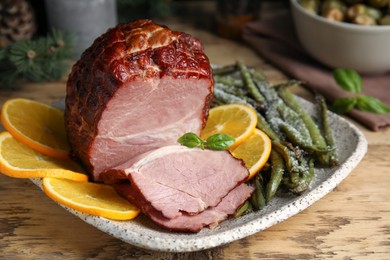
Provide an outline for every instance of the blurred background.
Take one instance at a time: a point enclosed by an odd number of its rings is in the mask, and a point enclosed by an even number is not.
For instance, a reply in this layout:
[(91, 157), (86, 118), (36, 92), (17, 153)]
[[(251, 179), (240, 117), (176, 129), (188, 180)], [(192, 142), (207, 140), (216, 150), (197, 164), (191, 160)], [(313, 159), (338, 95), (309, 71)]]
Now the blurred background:
[[(161, 23), (169, 24), (182, 23), (190, 23), (194, 26), (214, 33), (222, 37), (234, 40), (239, 40), (241, 26), (250, 21), (260, 18), (261, 11), (268, 8), (267, 6), (273, 6), (273, 12), (288, 9), (288, 0), (200, 0), (196, 1), (186, 0), (0, 0), (0, 48), (17, 41), (45, 36), (53, 29), (72, 34), (73, 38), (72, 58), (78, 58), (85, 48), (91, 45), (92, 41), (108, 29), (118, 23), (124, 23), (136, 19), (149, 18)], [(262, 12), (263, 16), (268, 14)]]

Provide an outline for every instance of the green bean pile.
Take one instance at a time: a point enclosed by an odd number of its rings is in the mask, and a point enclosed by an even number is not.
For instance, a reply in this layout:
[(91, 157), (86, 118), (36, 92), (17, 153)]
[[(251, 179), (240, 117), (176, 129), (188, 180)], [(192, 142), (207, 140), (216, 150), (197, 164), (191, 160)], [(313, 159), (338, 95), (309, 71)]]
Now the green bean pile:
[(330, 20), (353, 23), (360, 25), (390, 25), (390, 0), (299, 0), (300, 5), (308, 11), (312, 13), (320, 15)]
[(278, 191), (282, 189), (297, 195), (307, 190), (314, 175), (314, 166), (331, 167), (337, 165), (338, 161), (331, 128), (328, 121), (328, 112), (325, 101), (321, 96), (316, 97), (319, 113), (318, 118), (321, 123), (317, 124), (314, 120), (299, 103), (294, 96), (287, 88), (300, 82), (293, 80), (271, 87), (261, 72), (247, 67), (241, 61), (236, 64), (213, 69), (214, 81), (215, 79), (213, 106), (232, 103), (237, 103), (249, 105), (257, 111), (258, 121), (257, 127), (268, 135), (272, 142), (272, 151), (266, 167), (250, 181), (256, 188), (251, 198), (237, 211), (236, 217), (255, 210), (259, 210), (268, 204)]

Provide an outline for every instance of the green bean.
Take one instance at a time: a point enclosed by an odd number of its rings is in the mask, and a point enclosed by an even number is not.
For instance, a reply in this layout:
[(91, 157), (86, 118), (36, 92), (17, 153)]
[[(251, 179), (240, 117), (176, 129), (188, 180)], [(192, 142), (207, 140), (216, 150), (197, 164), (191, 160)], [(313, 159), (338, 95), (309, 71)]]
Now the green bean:
[(319, 149), (312, 145), (312, 143), (307, 142), (307, 139), (304, 139), (296, 129), (287, 125), (287, 124), (284, 123), (279, 126), (282, 131), (287, 137), (289, 141), (298, 146), (310, 154), (316, 153), (318, 154), (323, 153), (327, 153), (331, 152), (335, 150), (335, 148), (331, 147), (329, 147), (325, 149)]
[(294, 167), (295, 169), (299, 163), (298, 161), (287, 147), (278, 140), (276, 141), (272, 141), (272, 147), (281, 154), (285, 162), (288, 171), (294, 171)]
[(221, 83), (225, 85), (232, 86), (238, 88), (242, 88), (244, 86), (244, 82), (242, 80), (234, 78), (235, 77), (229, 76), (215, 76), (214, 79), (215, 83)]
[(256, 101), (262, 104), (265, 104), (265, 99), (258, 89), (257, 88), (254, 82), (248, 69), (245, 65), (240, 62), (237, 62), (237, 65), (240, 70), (242, 77), (248, 89), (248, 91), (253, 97)]
[(247, 95), (247, 92), (241, 88), (237, 88), (231, 85), (228, 85), (220, 83), (216, 83), (214, 86), (214, 87), (219, 89), (227, 93), (229, 93), (242, 98)]
[(254, 81), (255, 85), (268, 104), (271, 104), (279, 99), (276, 92), (274, 88), (270, 87), (268, 83), (265, 79), (263, 79), (255, 73), (252, 71), (251, 73), (253, 81)]
[(293, 173), (289, 171), (289, 174), (285, 174), (283, 180), (283, 184), (287, 186), (289, 190), (297, 194), (299, 194), (305, 191), (309, 186), (314, 175), (314, 164), (313, 160), (311, 160), (307, 161), (306, 158), (301, 165), (305, 167), (305, 169), (303, 169), (299, 172), (299, 176), (297, 176), (297, 172)]
[(254, 107), (245, 100), (245, 99), (232, 94), (226, 92), (218, 88), (214, 88), (214, 97), (223, 103), (227, 104), (234, 103), (244, 104), (249, 106), (253, 108)]
[(249, 213), (253, 212), (253, 209), (251, 204), (248, 200), (246, 201), (245, 201), (243, 205), (237, 210), (234, 216), (235, 218), (240, 217)]
[(259, 210), (265, 207), (266, 203), (265, 194), (263, 186), (263, 180), (261, 175), (259, 174), (258, 174), (254, 177), (253, 182), (256, 188), (252, 195), (250, 200), (252, 205), (255, 210)]
[(247, 70), (250, 72), (250, 73), (253, 79), (253, 80), (258, 81), (266, 81), (266, 77), (265, 76), (260, 70), (256, 70), (252, 68)]
[(228, 65), (215, 68), (214, 67), (212, 71), (214, 76), (221, 75), (231, 74), (237, 71), (237, 68), (235, 64), (231, 65)]
[(266, 186), (266, 201), (269, 203), (276, 193), (279, 187), (285, 171), (285, 167), (284, 162), (282, 157), (277, 151), (273, 150), (272, 150), (270, 155), (271, 161), (271, 168), (272, 166), (270, 179)]
[(321, 96), (317, 95), (315, 99), (319, 102), (321, 111), (321, 116), (322, 128), (324, 133), (324, 137), (328, 147), (332, 149), (333, 150), (329, 153), (330, 157), (330, 166), (335, 166), (339, 164), (339, 162), (337, 156), (335, 144), (333, 134), (333, 132), (330, 126), (328, 118), (329, 117), (328, 112), (328, 111), (325, 99)]
[(300, 132), (293, 127), (284, 122), (279, 126), (282, 132), (286, 135), (287, 139), (293, 143), (293, 144), (297, 145), (306, 151), (310, 152), (310, 153), (316, 150), (313, 146), (311, 140), (309, 143), (308, 139), (303, 138)]
[(280, 124), (283, 123), (283, 120), (280, 115), (277, 109), (277, 103), (275, 102), (269, 105), (264, 113), (264, 116), (269, 125), (274, 132), (279, 136), (279, 140), (284, 141), (286, 140), (285, 136), (283, 134), (280, 130)]
[[(295, 98), (292, 93), (288, 91), (283, 86), (277, 90), (279, 95), (287, 105), (291, 108), (301, 117), (307, 128), (311, 137), (314, 146), (319, 150), (326, 150), (327, 146), (325, 140), (320, 131), (318, 127), (314, 122), (310, 115), (305, 111)], [(329, 155), (325, 153), (318, 153), (316, 156), (318, 161), (323, 165), (329, 165)]]
[[(282, 129), (291, 129), (290, 133), (294, 129), (303, 137), (299, 138), (307, 141), (309, 147), (312, 141), (309, 132), (300, 116), (292, 109), (286, 105), (283, 101), (278, 95), (274, 88), (269, 87), (264, 81), (256, 81), (259, 91), (263, 94), (269, 104), (270, 103), (272, 104), (267, 107), (266, 117), (275, 132), (280, 132), (280, 128), (283, 123)], [(298, 82), (296, 81), (289, 81), (281, 86), (289, 86)]]
[(275, 85), (273, 88), (278, 91), (281, 88), (287, 88), (289, 87), (298, 85), (298, 86), (302, 84), (302, 82), (298, 80), (292, 79), (290, 79), (285, 82)]
[(218, 87), (214, 89), (214, 98), (225, 104), (237, 103), (247, 105), (258, 111), (263, 109), (262, 105), (257, 102), (254, 100), (246, 96), (242, 97), (230, 93), (225, 91)]
[(286, 130), (287, 128), (289, 132), (295, 131), (297, 136), (298, 134), (300, 138), (306, 145), (307, 146), (313, 146), (312, 139), (310, 135), (310, 133), (301, 117), (293, 110), (289, 107), (287, 106), (283, 103), (278, 106), (278, 110), (280, 115), (284, 122), (283, 124), (278, 127), (282, 127)]
[(297, 113), (306, 125), (312, 140), (316, 141), (320, 147), (324, 147), (325, 145), (325, 141), (320, 132), (317, 126), (314, 122), (310, 115), (308, 114), (298, 102), (295, 98), (291, 92), (287, 91), (285, 87), (280, 87), (282, 88), (278, 88), (278, 92), (279, 96), (283, 99), (284, 103)]
[(257, 113), (258, 120), (257, 124), (257, 128), (258, 128), (268, 135), (269, 138), (274, 141), (280, 140), (279, 136), (275, 133), (267, 122), (265, 118), (259, 113)]
[(314, 175), (314, 162), (313, 160), (309, 160), (308, 165), (308, 170), (304, 172), (304, 173), (299, 183), (292, 191), (298, 194), (302, 193), (307, 190), (311, 182)]

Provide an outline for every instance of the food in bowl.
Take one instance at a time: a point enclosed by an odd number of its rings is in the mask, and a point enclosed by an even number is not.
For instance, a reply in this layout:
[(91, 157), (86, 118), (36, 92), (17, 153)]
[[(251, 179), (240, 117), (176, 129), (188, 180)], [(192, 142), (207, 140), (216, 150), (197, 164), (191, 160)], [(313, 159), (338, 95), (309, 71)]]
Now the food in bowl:
[(291, 0), (291, 10), (297, 36), (304, 49), (314, 58), (323, 64), (331, 68), (350, 68), (364, 74), (376, 74), (385, 73), (390, 71), (390, 35), (390, 26), (363, 26), (345, 22), (338, 22), (332, 21), (316, 13), (308, 12), (300, 3), (301, 0)]
[(306, 10), (311, 13), (320, 15), (325, 18), (334, 21), (347, 22), (362, 25), (390, 25), (390, 0), (298, 0), (299, 4)]

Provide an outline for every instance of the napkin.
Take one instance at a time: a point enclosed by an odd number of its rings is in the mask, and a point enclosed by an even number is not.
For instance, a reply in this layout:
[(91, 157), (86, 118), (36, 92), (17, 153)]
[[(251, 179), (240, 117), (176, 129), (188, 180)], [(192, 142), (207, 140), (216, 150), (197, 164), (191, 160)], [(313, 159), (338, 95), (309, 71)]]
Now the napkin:
[[(351, 94), (343, 90), (337, 85), (332, 76), (332, 69), (321, 64), (308, 55), (300, 44), (295, 32), (291, 15), (287, 14), (281, 14), (272, 18), (264, 19), (248, 23), (243, 29), (242, 38), (263, 57), (291, 77), (299, 80), (305, 83), (304, 86), (321, 94), (329, 101), (332, 102), (338, 98), (351, 96)], [(366, 75), (362, 76), (363, 84), (363, 93), (370, 96), (376, 97), (386, 104), (390, 106), (390, 73), (379, 75)], [(383, 130), (390, 127), (390, 114), (380, 115), (354, 110), (347, 114), (371, 130), (376, 131)]]

